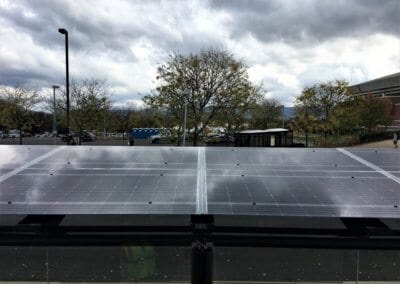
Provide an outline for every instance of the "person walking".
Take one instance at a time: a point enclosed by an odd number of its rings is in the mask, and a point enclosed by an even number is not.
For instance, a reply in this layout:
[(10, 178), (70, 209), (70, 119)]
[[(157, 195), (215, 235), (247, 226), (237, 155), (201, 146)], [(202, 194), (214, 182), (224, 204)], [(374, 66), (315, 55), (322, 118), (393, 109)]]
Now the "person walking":
[(393, 133), (393, 140), (394, 148), (397, 148), (398, 147), (397, 142), (398, 142), (398, 138), (397, 133)]

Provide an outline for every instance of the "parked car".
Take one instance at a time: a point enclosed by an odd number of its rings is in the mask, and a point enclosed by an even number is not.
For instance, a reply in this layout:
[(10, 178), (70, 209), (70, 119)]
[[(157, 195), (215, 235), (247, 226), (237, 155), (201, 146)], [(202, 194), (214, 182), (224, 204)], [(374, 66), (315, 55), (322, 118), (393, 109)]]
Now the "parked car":
[(88, 132), (83, 132), (80, 136), (80, 137), (81, 142), (91, 142), (95, 140), (95, 136), (92, 134)]
[(209, 136), (205, 139), (205, 144), (208, 145), (229, 145), (234, 143), (234, 137), (230, 135), (224, 134), (219, 134), (215, 135)]
[(16, 129), (11, 129), (13, 130), (10, 130), (8, 135), (6, 136), (9, 138), (19, 138), (20, 136), (20, 131)]
[(10, 134), (8, 134), (8, 138), (20, 138), (20, 134), (14, 133)]
[(162, 133), (154, 135), (153, 135), (148, 138), (149, 143), (155, 144), (164, 143), (170, 143), (175, 141), (174, 137), (168, 133)]

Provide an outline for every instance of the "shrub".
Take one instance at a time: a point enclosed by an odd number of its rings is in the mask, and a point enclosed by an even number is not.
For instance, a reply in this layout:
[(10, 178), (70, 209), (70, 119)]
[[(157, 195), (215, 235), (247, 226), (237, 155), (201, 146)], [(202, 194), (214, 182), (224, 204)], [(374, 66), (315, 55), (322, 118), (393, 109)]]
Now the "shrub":
[[(360, 142), (363, 143), (369, 142), (380, 141), (388, 139), (391, 139), (393, 136), (393, 132), (385, 131), (381, 131), (379, 132), (369, 132), (371, 133), (360, 134)], [(400, 131), (397, 131), (398, 136), (400, 135)]]

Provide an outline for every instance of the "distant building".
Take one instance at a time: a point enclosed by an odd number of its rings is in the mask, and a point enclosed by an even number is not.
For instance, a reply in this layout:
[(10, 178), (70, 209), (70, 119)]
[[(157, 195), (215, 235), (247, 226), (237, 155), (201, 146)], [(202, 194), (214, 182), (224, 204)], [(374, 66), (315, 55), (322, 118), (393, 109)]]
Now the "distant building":
[(365, 82), (358, 84), (350, 86), (349, 89), (356, 95), (362, 96), (366, 96), (370, 94), (376, 97), (386, 97), (391, 101), (392, 105), (392, 109), (391, 113), (393, 121), (393, 126), (400, 126), (400, 72), (392, 74)]
[(239, 132), (235, 134), (235, 146), (240, 147), (289, 147), (293, 145), (293, 131), (283, 128), (271, 128), (273, 129), (259, 130), (248, 130)]

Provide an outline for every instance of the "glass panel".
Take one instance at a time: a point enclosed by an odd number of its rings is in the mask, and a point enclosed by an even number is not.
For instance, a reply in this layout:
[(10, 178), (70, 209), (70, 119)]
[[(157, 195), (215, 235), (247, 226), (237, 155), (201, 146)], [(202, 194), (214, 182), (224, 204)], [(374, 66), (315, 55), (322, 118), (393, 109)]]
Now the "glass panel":
[[(1, 166), (21, 160), (22, 164), (18, 166), (18, 172), (0, 177), (0, 213), (7, 214), (67, 214), (71, 213), (100, 214), (160, 214), (193, 214), (195, 210), (197, 173), (197, 149), (189, 148), (174, 149), (165, 147), (161, 148), (152, 147), (147, 149), (142, 148), (114, 147), (82, 147), (60, 148), (51, 155), (40, 155), (41, 151), (46, 154), (46, 149), (32, 147), (28, 150), (22, 147), (20, 159), (14, 159), (18, 154), (17, 147), (5, 149), (0, 149), (0, 168), (4, 167), (4, 171), (10, 171), (14, 167), (8, 166)], [(4, 152), (9, 149), (15, 152)]]
[[(399, 187), (395, 175), (398, 171), (398, 155), (392, 155), (396, 158), (390, 158), (386, 152), (369, 149), (361, 152), (365, 157), (378, 165), (384, 165), (386, 173), (372, 167), (367, 163), (363, 163), (351, 157), (351, 152), (344, 154), (335, 149), (301, 149), (279, 148), (274, 149), (244, 148), (237, 149), (207, 148), (206, 154), (208, 213), (213, 214), (283, 216), (342, 217), (369, 217), (373, 218), (382, 217), (399, 218), (398, 202), (400, 194)], [(279, 142), (275, 138), (275, 146)]]
[(313, 283), (341, 283), (344, 281), (353, 281), (349, 283), (355, 283), (358, 281), (391, 281), (396, 284), (400, 279), (400, 251), (368, 251), (325, 249), (304, 249), (282, 248), (230, 248), (216, 247), (214, 257), (214, 282), (228, 283), (235, 281), (242, 283), (292, 283), (296, 282)]
[(47, 282), (87, 282), (91, 283), (110, 282), (131, 282), (135, 283), (150, 282), (156, 283), (165, 282), (176, 282), (189, 283), (190, 275), (190, 248), (180, 247), (126, 246), (124, 247), (7, 247), (0, 247), (0, 283), (7, 281), (18, 283), (24, 281)]
[(359, 264), (358, 281), (396, 281), (394, 283), (400, 283), (400, 251), (389, 251), (369, 250), (365, 251), (361, 250), (359, 252)]

